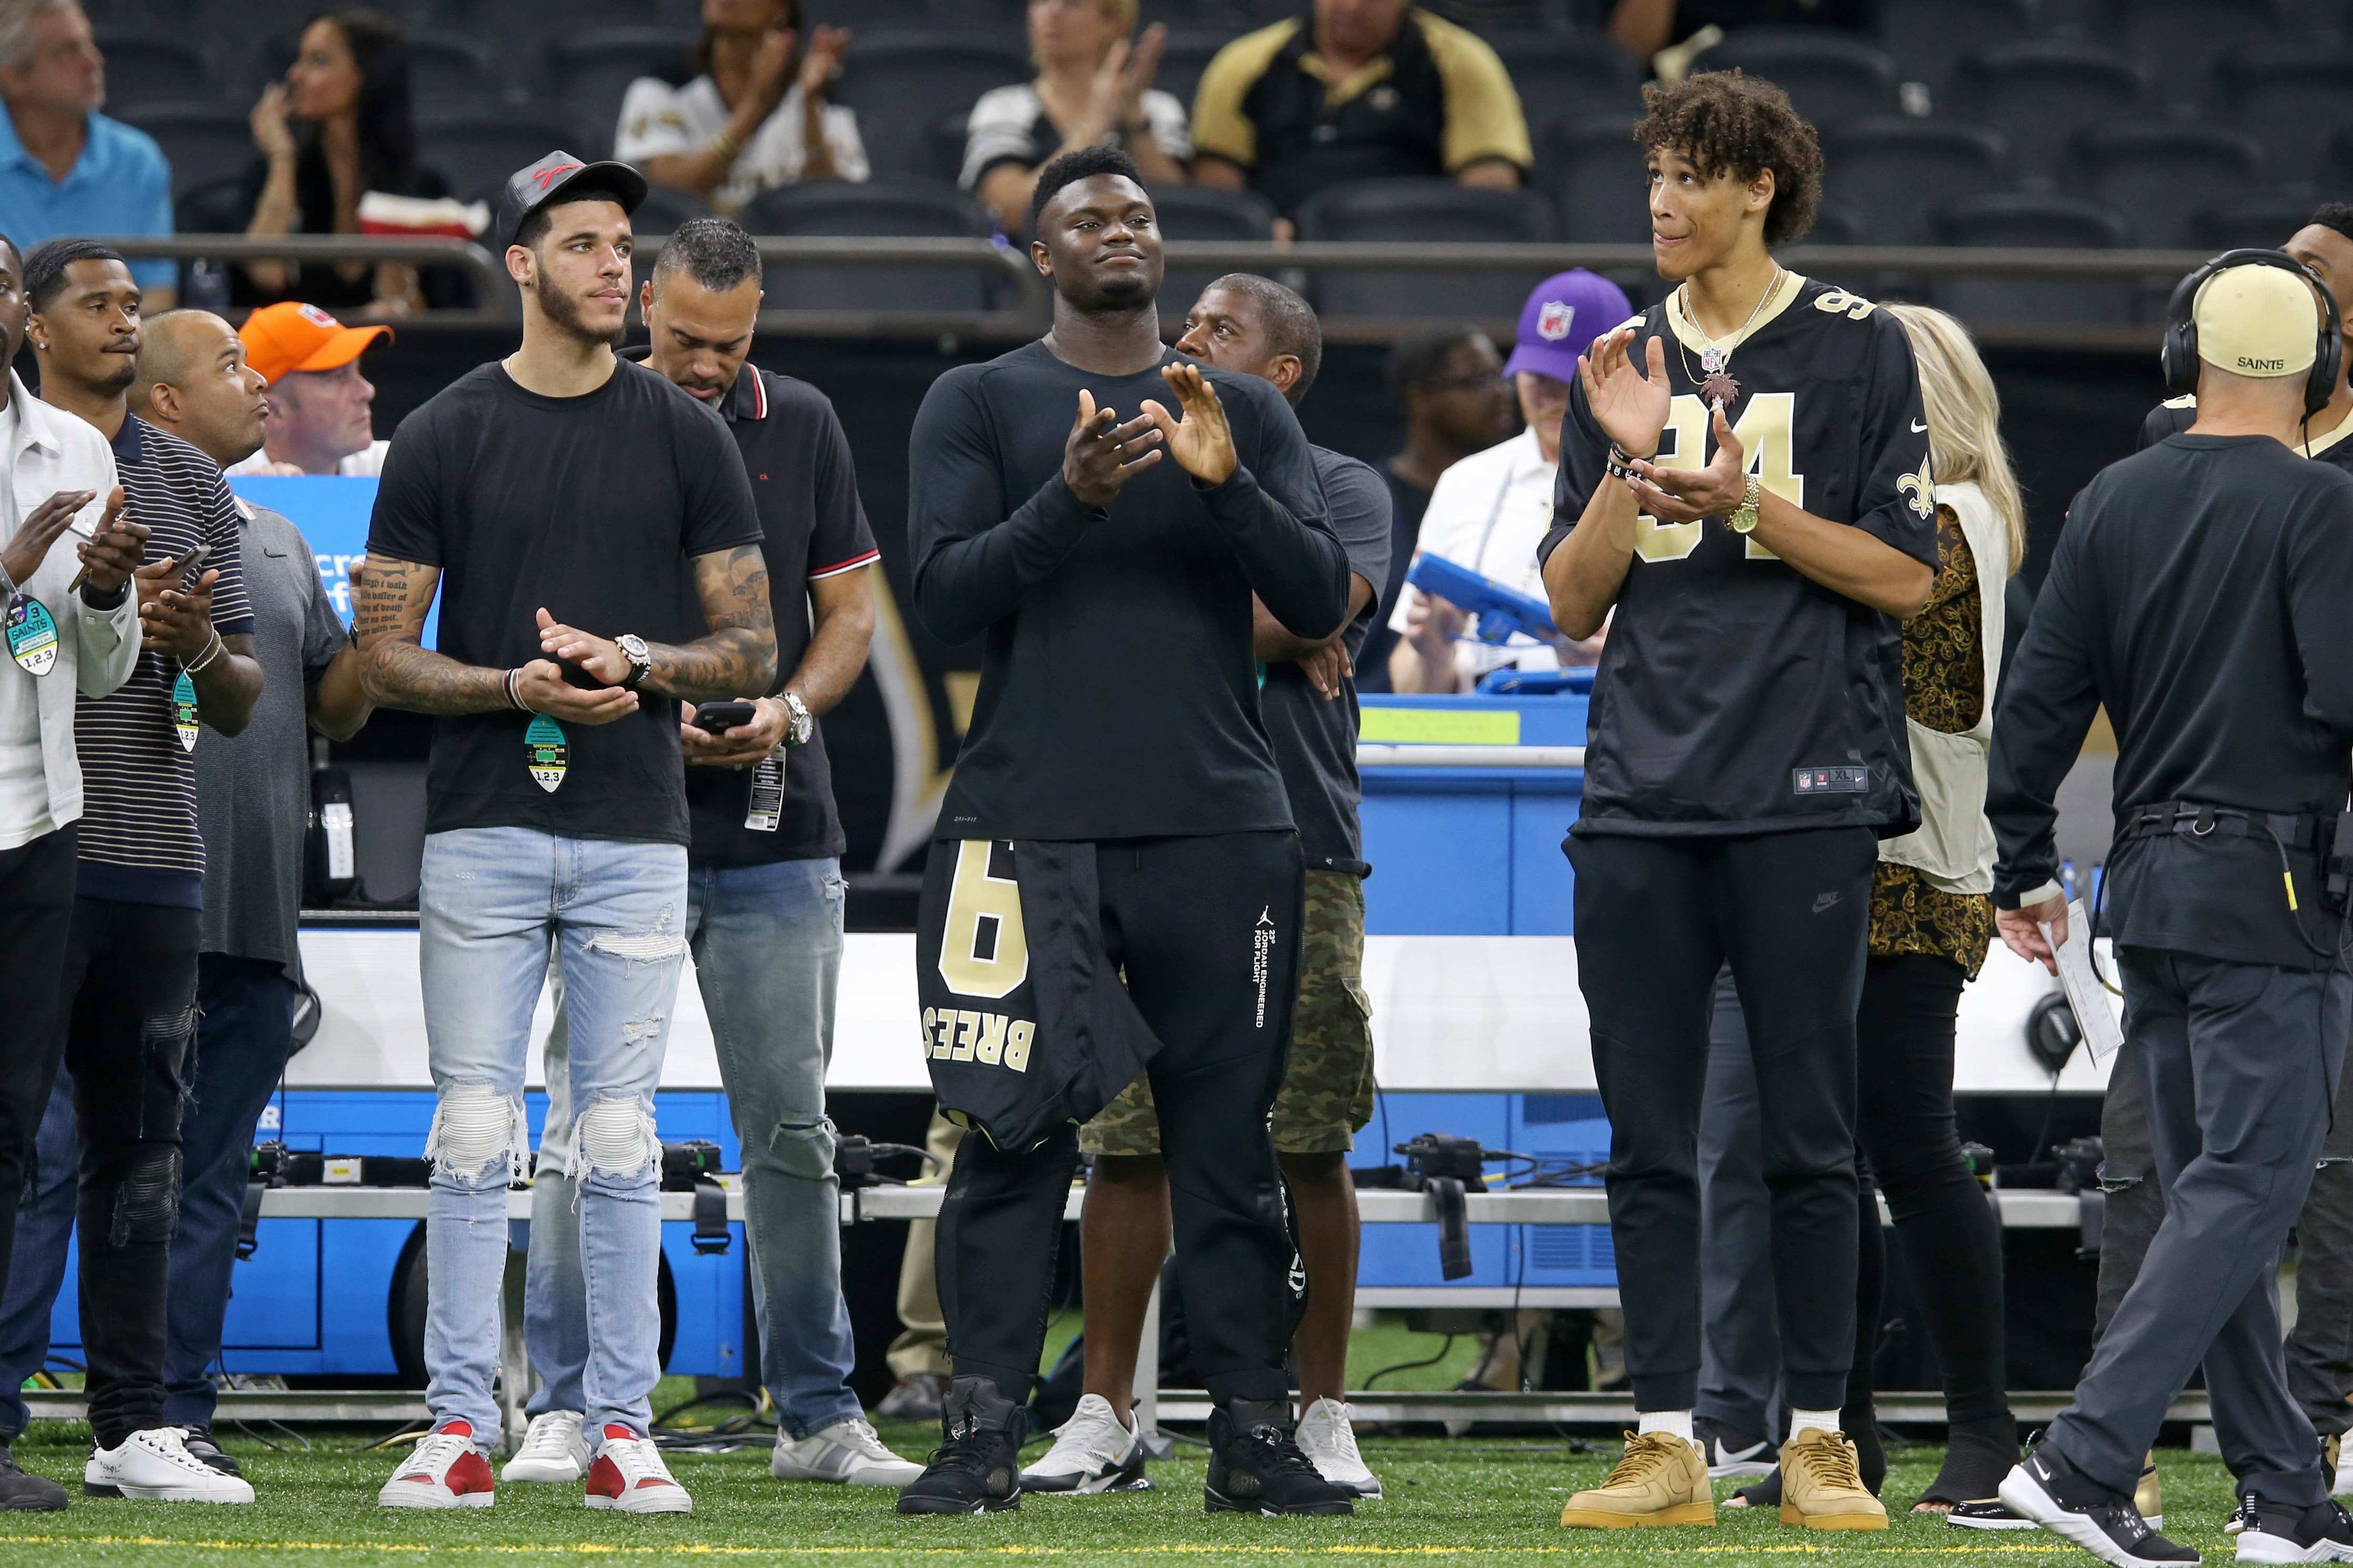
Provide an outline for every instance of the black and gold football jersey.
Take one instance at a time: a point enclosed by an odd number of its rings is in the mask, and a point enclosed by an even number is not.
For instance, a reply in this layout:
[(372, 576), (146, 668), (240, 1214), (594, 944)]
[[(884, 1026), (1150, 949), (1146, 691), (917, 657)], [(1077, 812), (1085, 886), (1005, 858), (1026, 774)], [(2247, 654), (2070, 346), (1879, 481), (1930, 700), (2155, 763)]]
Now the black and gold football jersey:
[[(1899, 622), (1815, 583), (1715, 518), (1678, 525), (1643, 516), (1591, 696), (1585, 794), (1577, 833), (1675, 837), (1725, 836), (1863, 825), (1886, 837), (1912, 830), (1919, 819), (1904, 725)], [(1745, 333), (1716, 341), (1737, 390), (1725, 413), (1762, 487), (1816, 516), (1857, 527), (1933, 568), (1938, 560), (1929, 444), (1913, 356), (1902, 326), (1865, 298), (1787, 273)], [(1701, 395), (1707, 341), (1671, 298), (1634, 320), (1638, 366), (1649, 338), (1663, 335), (1673, 402), (1658, 458), (1663, 466), (1703, 467), (1715, 455), (1711, 423)], [(1604, 475), (1609, 447), (1578, 385), (1564, 424), (1554, 527), (1539, 552), (1546, 556), (1572, 529)]]

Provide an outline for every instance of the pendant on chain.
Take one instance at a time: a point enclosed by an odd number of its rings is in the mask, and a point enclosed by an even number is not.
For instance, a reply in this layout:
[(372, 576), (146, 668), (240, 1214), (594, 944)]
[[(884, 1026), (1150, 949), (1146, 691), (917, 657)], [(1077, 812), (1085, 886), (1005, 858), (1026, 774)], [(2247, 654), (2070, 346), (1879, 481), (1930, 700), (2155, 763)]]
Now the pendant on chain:
[(1703, 400), (1719, 408), (1728, 410), (1741, 396), (1739, 383), (1719, 368), (1709, 375), (1700, 388)]

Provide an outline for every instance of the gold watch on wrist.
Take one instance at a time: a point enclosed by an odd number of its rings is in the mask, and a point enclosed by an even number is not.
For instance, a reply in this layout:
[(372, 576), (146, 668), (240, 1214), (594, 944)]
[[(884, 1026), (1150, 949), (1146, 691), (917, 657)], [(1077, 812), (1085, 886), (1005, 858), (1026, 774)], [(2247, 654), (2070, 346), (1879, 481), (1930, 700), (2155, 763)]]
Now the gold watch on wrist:
[(1744, 536), (1752, 533), (1759, 521), (1759, 505), (1761, 498), (1761, 480), (1757, 476), (1750, 475), (1746, 478), (1742, 504), (1725, 519), (1726, 526), (1734, 532)]

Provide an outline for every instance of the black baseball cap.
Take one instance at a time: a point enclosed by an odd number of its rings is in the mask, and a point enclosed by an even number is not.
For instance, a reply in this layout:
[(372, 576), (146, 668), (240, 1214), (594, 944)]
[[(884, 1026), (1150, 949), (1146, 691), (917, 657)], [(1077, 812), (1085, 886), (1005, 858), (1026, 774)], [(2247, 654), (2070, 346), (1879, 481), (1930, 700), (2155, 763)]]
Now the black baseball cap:
[(538, 208), (557, 201), (567, 188), (582, 181), (591, 179), (617, 193), (625, 211), (633, 213), (647, 196), (649, 186), (644, 175), (629, 164), (615, 161), (588, 162), (557, 149), (511, 176), (504, 186), (499, 206), (495, 233), (501, 243), (511, 245), (528, 216)]

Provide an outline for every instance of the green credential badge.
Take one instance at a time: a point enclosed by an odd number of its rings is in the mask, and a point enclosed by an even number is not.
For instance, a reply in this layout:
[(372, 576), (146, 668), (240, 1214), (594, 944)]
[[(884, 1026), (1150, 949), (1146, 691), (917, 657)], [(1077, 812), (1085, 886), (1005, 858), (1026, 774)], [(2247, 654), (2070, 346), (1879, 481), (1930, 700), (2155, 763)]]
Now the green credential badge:
[(196, 693), (191, 677), (183, 669), (174, 682), (172, 697), (173, 718), (179, 742), (184, 752), (192, 752), (197, 741), (199, 730), (199, 711)]
[(9, 600), (5, 614), (5, 636), (10, 656), (20, 668), (36, 678), (47, 675), (56, 663), (58, 640), (54, 619), (42, 603), (29, 595), (19, 593)]
[(532, 777), (544, 790), (552, 794), (564, 783), (567, 766), (568, 748), (564, 732), (556, 722), (544, 715), (535, 717), (527, 729), (525, 738), (526, 763)]

